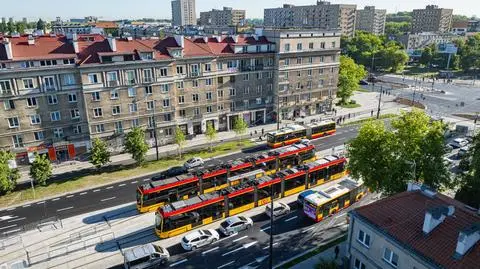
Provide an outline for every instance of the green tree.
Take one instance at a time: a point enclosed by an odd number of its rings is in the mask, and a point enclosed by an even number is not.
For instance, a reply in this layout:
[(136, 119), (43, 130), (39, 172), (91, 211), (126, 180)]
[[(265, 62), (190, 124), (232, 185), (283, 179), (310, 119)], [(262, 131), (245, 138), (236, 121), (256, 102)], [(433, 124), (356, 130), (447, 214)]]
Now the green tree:
[(43, 30), (45, 31), (46, 26), (45, 22), (41, 19), (39, 19), (36, 25), (36, 29), (39, 30)]
[(410, 31), (411, 27), (411, 23), (406, 21), (400, 22), (396, 22), (390, 21), (392, 22), (386, 22), (385, 25), (385, 34), (387, 37), (394, 36), (394, 37), (403, 35), (405, 33)]
[(331, 261), (321, 260), (320, 262), (316, 264), (314, 268), (317, 269), (335, 269), (339, 268), (335, 261)]
[(394, 42), (388, 42), (381, 52), (381, 57), (383, 60), (383, 67), (387, 70), (394, 73), (403, 70), (403, 69), (409, 58), (408, 54), (398, 45)]
[(470, 149), (469, 155), (471, 155), (471, 161), (469, 167), (470, 170), (464, 175), (459, 178), (461, 183), (460, 189), (456, 194), (455, 199), (476, 208), (480, 206), (480, 146), (480, 133), (474, 137), (473, 144)]
[(16, 31), (21, 34), (24, 34), (25, 33), (25, 29), (26, 27), (25, 23), (21, 22), (17, 22), (15, 26), (16, 27)]
[(212, 123), (210, 122), (208, 122), (205, 134), (210, 143), (210, 145), (209, 150), (212, 151), (213, 146), (213, 142), (217, 137), (217, 132), (214, 127)]
[(96, 167), (99, 168), (104, 165), (110, 162), (110, 153), (108, 150), (106, 142), (98, 138), (95, 138), (92, 142), (92, 146), (90, 158), (89, 162)]
[(186, 138), (184, 133), (178, 125), (175, 130), (175, 144), (179, 145), (178, 146), (179, 158), (181, 158), (182, 154), (183, 147), (185, 146), (186, 142)]
[(363, 66), (355, 64), (354, 60), (346, 56), (341, 56), (340, 61), (339, 79), (338, 86), (337, 96), (341, 99), (339, 104), (347, 104), (354, 92), (359, 86), (359, 81), (366, 76), (366, 72)]
[(241, 141), (241, 136), (245, 134), (247, 132), (248, 126), (248, 125), (243, 118), (239, 117), (237, 117), (234, 122), (233, 129), (239, 140), (239, 145)]
[(13, 34), (11, 33), (15, 32), (15, 30), (16, 28), (14, 23), (9, 21), (7, 24), (7, 32), (8, 30), (9, 34)]
[(13, 169), (9, 167), (8, 162), (10, 160), (14, 160), (15, 157), (13, 153), (4, 151), (0, 151), (0, 194), (8, 193), (9, 192), (15, 189), (17, 180), (20, 178), (20, 174), (18, 169)]
[(5, 33), (7, 30), (7, 26), (5, 22), (1, 22), (0, 25), (0, 31), (1, 33)]
[(434, 56), (432, 48), (429, 46), (426, 46), (422, 52), (421, 57), (419, 61), (422, 64), (426, 66), (430, 66), (431, 63), (434, 58)]
[(349, 168), (353, 178), (362, 178), (367, 186), (373, 190), (391, 194), (404, 191), (408, 181), (412, 180), (421, 181), (434, 188), (442, 188), (451, 187), (452, 184), (448, 170), (443, 161), (444, 147), (444, 137), (445, 125), (438, 121), (432, 121), (423, 111), (415, 110), (411, 112), (404, 113), (397, 119), (392, 121), (391, 130), (387, 130), (382, 122), (376, 121), (369, 121), (361, 127), (359, 135), (348, 144)]
[(37, 183), (41, 185), (45, 185), (47, 181), (52, 175), (52, 165), (46, 154), (40, 155), (36, 153), (35, 154), (35, 158), (33, 163), (31, 164), (30, 169), (30, 177), (34, 179)]
[(465, 72), (472, 70), (476, 70), (480, 69), (480, 32), (475, 35), (471, 36), (464, 42), (460, 41), (456, 43), (458, 47), (459, 45), (460, 64), (462, 68)]
[(145, 160), (146, 154), (149, 148), (145, 140), (145, 132), (141, 128), (135, 127), (130, 132), (126, 134), (124, 145), (126, 152), (130, 153), (135, 161), (139, 164), (143, 164)]

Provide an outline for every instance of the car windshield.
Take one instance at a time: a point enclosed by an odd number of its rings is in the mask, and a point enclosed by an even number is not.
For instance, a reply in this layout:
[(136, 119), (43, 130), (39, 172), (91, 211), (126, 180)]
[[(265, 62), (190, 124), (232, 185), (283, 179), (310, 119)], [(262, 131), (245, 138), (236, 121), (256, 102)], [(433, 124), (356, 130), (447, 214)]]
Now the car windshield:
[(162, 253), (163, 255), (164, 252), (162, 248), (160, 246), (154, 245), (155, 250), (159, 253)]
[(213, 235), (212, 234), (209, 230), (203, 230), (203, 233), (209, 236)]
[(182, 241), (185, 243), (189, 243), (189, 242), (186, 237), (183, 237)]
[(190, 159), (186, 162), (189, 163), (194, 163), (195, 161), (195, 159)]
[(243, 221), (246, 221), (246, 218), (242, 216), (239, 216), (239, 219)]
[(227, 221), (223, 222), (219, 225), (221, 225), (221, 227), (226, 228), (228, 227), (228, 223), (226, 222)]

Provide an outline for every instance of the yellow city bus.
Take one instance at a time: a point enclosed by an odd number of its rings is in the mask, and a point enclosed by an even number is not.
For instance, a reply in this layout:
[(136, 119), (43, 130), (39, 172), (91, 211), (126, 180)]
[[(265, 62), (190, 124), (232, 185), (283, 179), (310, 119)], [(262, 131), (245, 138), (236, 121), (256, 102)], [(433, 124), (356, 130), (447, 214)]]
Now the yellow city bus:
[(335, 122), (331, 121), (323, 121), (306, 124), (305, 126), (299, 125), (290, 125), (282, 128), (276, 131), (270, 132), (267, 133), (267, 145), (272, 148), (276, 148), (295, 143), (301, 140), (306, 138), (311, 139), (316, 139), (324, 136), (333, 135), (336, 131), (336, 127)]

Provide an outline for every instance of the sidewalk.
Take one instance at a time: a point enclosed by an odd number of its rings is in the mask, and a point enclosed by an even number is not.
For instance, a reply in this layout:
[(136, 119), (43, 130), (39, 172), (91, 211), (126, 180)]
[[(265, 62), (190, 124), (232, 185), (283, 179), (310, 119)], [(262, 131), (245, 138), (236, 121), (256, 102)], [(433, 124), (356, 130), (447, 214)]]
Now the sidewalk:
[[(337, 265), (342, 266), (343, 262), (342, 257), (344, 257), (346, 253), (346, 241), (343, 241), (343, 242), (324, 251), (302, 262), (295, 265), (295, 266), (291, 267), (291, 269), (306, 269), (315, 268), (316, 265), (322, 261), (330, 261), (334, 260), (337, 264)], [(336, 260), (335, 257), (335, 249), (338, 245), (339, 249), (339, 254)]]

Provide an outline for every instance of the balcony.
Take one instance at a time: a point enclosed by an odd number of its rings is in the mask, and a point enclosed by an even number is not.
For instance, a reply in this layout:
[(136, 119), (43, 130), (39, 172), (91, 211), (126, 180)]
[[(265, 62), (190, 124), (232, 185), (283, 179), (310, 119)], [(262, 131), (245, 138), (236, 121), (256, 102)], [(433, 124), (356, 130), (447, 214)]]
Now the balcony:
[(136, 80), (137, 79), (126, 79), (125, 81), (125, 85), (131, 86), (129, 85), (135, 85), (137, 83)]
[(196, 71), (194, 72), (190, 72), (188, 75), (189, 78), (195, 78), (200, 76), (200, 72)]
[(115, 87), (119, 86), (119, 81), (117, 80), (110, 80), (112, 81), (107, 81), (107, 86), (110, 87)]

